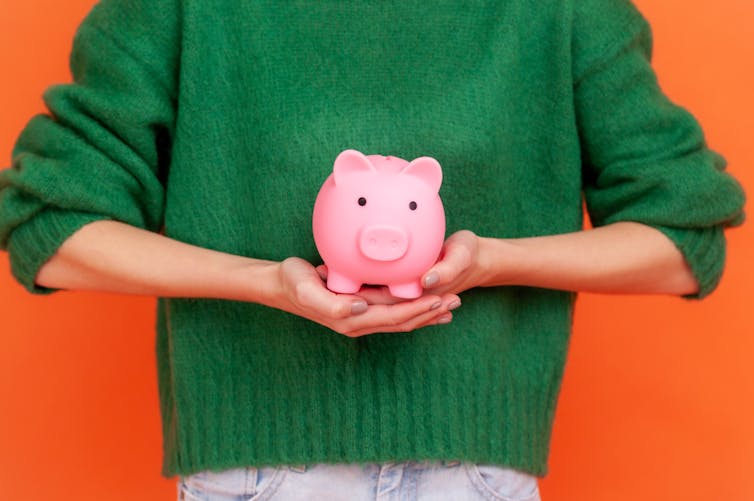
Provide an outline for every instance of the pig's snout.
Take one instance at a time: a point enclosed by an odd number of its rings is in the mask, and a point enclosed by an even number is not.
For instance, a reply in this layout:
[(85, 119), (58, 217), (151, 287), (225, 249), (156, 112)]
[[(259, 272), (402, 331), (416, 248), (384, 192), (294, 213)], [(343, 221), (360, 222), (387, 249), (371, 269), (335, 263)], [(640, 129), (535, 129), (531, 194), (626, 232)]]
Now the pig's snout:
[(364, 229), (361, 233), (359, 247), (362, 253), (368, 258), (379, 261), (392, 261), (400, 259), (406, 252), (408, 248), (408, 236), (405, 231), (398, 227), (392, 226), (372, 226)]

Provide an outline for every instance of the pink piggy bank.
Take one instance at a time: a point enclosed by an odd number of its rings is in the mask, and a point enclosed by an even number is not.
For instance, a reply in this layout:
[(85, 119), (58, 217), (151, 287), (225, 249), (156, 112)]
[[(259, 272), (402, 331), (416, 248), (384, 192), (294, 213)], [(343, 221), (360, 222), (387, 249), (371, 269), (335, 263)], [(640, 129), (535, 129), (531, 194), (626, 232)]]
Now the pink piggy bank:
[(392, 296), (403, 298), (416, 298), (422, 294), (421, 277), (436, 261), (443, 245), (445, 232), (445, 215), (439, 192), (442, 179), (441, 167), (435, 159), (427, 157), (417, 158), (411, 162), (395, 157), (375, 155), (366, 156), (356, 150), (346, 150), (339, 154), (334, 163), (333, 171), (323, 184), (316, 199), (313, 212), (313, 234), (317, 248), (328, 269), (327, 288), (337, 293), (356, 293), (363, 284), (387, 285)]

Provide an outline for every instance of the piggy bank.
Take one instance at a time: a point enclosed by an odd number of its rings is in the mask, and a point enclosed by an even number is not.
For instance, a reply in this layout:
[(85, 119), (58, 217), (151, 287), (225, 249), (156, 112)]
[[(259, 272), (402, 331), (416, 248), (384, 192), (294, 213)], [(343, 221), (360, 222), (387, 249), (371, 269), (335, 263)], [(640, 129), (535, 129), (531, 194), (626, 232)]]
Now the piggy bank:
[(333, 171), (323, 184), (315, 201), (313, 213), (313, 236), (320, 255), (328, 268), (327, 288), (337, 293), (355, 293), (365, 284), (386, 285), (393, 296), (401, 298), (416, 298), (422, 294), (421, 277), (438, 259), (444, 241), (445, 229), (445, 215), (439, 192), (442, 179), (442, 169), (434, 158), (421, 157), (409, 162), (397, 157), (374, 155), (367, 156), (355, 150), (346, 150), (339, 154), (334, 163)]

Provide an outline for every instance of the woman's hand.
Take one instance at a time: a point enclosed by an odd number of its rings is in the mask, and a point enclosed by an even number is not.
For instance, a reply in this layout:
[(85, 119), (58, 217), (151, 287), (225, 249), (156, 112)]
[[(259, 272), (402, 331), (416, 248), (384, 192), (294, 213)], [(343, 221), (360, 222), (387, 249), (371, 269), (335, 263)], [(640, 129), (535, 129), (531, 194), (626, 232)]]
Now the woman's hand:
[(450, 293), (457, 294), (472, 288), (485, 285), (488, 280), (488, 265), (484, 256), (484, 241), (471, 231), (463, 230), (451, 235), (444, 243), (438, 262), (423, 275), (422, 284), (428, 294), (439, 294)]
[(167, 297), (223, 299), (257, 303), (276, 308), (301, 316), (326, 326), (339, 333), (354, 337), (377, 332), (406, 332), (428, 325), (451, 321), (447, 306), (458, 299), (454, 294), (430, 294), (417, 299), (396, 304), (371, 304), (368, 299), (355, 295), (340, 295), (327, 290), (317, 269), (303, 259), (291, 258), (278, 262), (239, 256), (195, 246), (119, 222), (103, 220), (85, 225), (65, 241), (54, 255), (40, 270), (36, 279), (37, 284), (48, 287)]
[[(441, 296), (443, 300), (443, 305), (448, 304), (445, 318), (441, 316), (443, 323), (449, 322), (453, 317), (449, 312), (460, 306), (461, 302), (457, 294), (474, 287), (485, 285), (488, 278), (484, 262), (482, 258), (484, 241), (472, 232), (467, 230), (463, 230), (455, 233), (448, 238), (443, 245), (438, 261), (421, 277), (421, 282), (425, 289), (424, 297), (431, 296)], [(366, 299), (370, 305), (388, 305), (401, 303), (406, 300), (392, 296), (387, 287), (364, 287), (356, 295)], [(327, 267), (323, 265), (316, 268), (323, 280), (327, 277)]]
[(271, 295), (268, 305), (311, 320), (349, 337), (355, 337), (378, 332), (408, 332), (425, 326), (449, 322), (453, 316), (449, 313), (450, 307), (460, 304), (458, 297), (453, 293), (437, 294), (426, 294), (414, 300), (387, 300), (381, 292), (363, 289), (364, 293), (352, 295), (333, 293), (326, 288), (323, 281), (327, 271), (325, 267), (316, 268), (303, 259), (292, 257), (277, 264), (277, 286)]
[(668, 237), (656, 228), (633, 222), (617, 222), (602, 227), (569, 233), (510, 239), (506, 238), (484, 238), (466, 230), (455, 233), (446, 240), (439, 260), (421, 279), (428, 294), (459, 293), (474, 287), (503, 286), (513, 285), (598, 293), (683, 295), (698, 293), (699, 285), (683, 254)]

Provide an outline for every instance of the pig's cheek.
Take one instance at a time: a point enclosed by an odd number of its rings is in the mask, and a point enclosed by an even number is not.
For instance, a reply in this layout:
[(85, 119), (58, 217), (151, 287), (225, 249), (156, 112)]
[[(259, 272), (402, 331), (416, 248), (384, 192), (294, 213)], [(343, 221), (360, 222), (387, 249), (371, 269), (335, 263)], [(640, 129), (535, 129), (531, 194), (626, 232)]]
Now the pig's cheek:
[(445, 226), (444, 215), (441, 207), (439, 208), (430, 203), (426, 203), (425, 210), (420, 214), (416, 214), (418, 216), (414, 222), (416, 228), (417, 234), (421, 234), (423, 240), (429, 244), (437, 245), (441, 246), (444, 239), (444, 234)]

